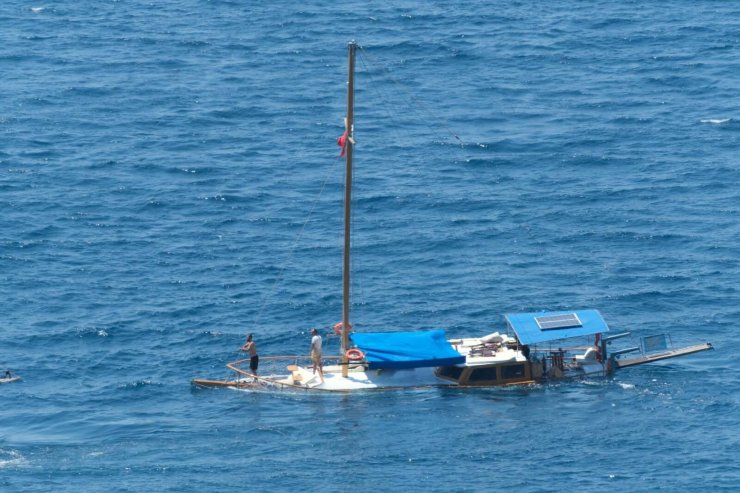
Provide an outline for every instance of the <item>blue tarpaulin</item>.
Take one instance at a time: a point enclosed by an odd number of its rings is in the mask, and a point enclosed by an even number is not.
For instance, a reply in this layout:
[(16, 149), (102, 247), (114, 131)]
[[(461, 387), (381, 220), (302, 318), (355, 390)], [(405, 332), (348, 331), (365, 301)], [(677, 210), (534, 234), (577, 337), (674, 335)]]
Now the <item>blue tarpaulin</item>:
[(569, 311), (530, 313), (506, 314), (505, 317), (509, 325), (514, 331), (522, 344), (532, 344), (595, 334), (608, 332), (609, 328), (598, 310), (577, 310)]
[(465, 358), (452, 348), (446, 338), (444, 329), (419, 332), (356, 333), (351, 334), (353, 343), (364, 352), (370, 369), (396, 369), (443, 366), (447, 366), (464, 363)]

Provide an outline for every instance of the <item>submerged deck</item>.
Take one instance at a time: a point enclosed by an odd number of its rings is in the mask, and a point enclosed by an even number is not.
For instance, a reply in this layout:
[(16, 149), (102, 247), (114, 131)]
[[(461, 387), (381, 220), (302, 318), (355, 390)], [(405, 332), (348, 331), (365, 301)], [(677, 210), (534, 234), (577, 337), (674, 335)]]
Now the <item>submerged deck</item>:
[(623, 368), (662, 360), (694, 353), (713, 349), (712, 343), (703, 343), (653, 354), (648, 354), (628, 359), (616, 360), (616, 364), (618, 368)]
[(349, 366), (347, 378), (342, 377), (342, 367), (338, 363), (339, 357), (324, 357), (323, 373), (325, 379), (322, 383), (318, 373), (313, 373), (309, 356), (289, 356), (285, 357), (269, 357), (261, 358), (259, 372), (255, 376), (247, 367), (249, 360), (245, 359), (230, 363), (226, 366), (237, 374), (236, 378), (226, 381), (207, 381), (203, 380), (193, 381), (194, 384), (204, 386), (218, 386), (249, 389), (264, 386), (288, 390), (314, 390), (330, 392), (345, 392), (349, 391), (434, 386), (447, 386), (452, 384), (436, 377), (432, 367), (412, 369), (396, 370), (381, 369), (369, 371), (364, 364), (353, 364)]
[[(367, 362), (350, 362), (346, 376), (342, 375), (343, 365), (339, 356), (326, 356), (322, 358), (323, 382), (318, 372), (314, 372), (309, 356), (278, 356), (261, 358), (259, 372), (253, 373), (249, 368), (249, 359), (242, 359), (226, 364), (227, 368), (234, 372), (233, 377), (222, 380), (196, 379), (192, 381), (193, 385), (204, 387), (226, 387), (243, 390), (268, 389), (337, 392), (440, 386), (453, 387), (484, 387), (528, 384), (546, 381), (594, 376), (606, 376), (609, 372), (607, 364), (594, 358), (588, 358), (589, 351), (596, 354), (593, 348), (571, 348), (567, 351), (586, 351), (585, 354), (565, 359), (566, 349), (544, 351), (532, 350), (532, 356), (525, 356), (519, 348), (508, 347), (509, 340), (499, 335), (501, 341), (494, 343), (475, 338), (450, 341), (457, 351), (466, 357), (466, 362), (461, 365), (425, 366), (413, 368), (370, 368)], [(615, 369), (639, 365), (713, 349), (712, 343), (702, 343), (680, 348), (650, 353), (619, 360), (617, 351), (611, 358)], [(640, 348), (631, 348), (625, 351), (630, 352)]]

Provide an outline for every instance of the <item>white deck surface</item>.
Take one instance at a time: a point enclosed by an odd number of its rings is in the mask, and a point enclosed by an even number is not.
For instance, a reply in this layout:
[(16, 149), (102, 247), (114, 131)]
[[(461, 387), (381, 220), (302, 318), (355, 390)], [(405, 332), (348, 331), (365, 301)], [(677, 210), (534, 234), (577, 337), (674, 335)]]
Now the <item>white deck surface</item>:
[(381, 388), (404, 387), (416, 387), (436, 385), (456, 385), (452, 382), (437, 378), (434, 374), (434, 368), (421, 368), (397, 370), (370, 370), (352, 369), (346, 378), (341, 376), (341, 370), (339, 366), (326, 366), (324, 370), (324, 383), (320, 382), (319, 375), (312, 372), (311, 368), (299, 367), (293, 371), (293, 375), (300, 375), (300, 380), (296, 381), (289, 374), (283, 379), (278, 380), (279, 383), (301, 386), (306, 388), (335, 391), (369, 390)]

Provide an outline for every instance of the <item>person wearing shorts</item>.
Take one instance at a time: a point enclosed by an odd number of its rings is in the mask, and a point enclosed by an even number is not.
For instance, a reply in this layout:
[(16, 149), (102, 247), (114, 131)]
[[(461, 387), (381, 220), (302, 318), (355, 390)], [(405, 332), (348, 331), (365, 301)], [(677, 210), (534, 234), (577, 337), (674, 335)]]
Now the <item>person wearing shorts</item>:
[(317, 369), (322, 383), (324, 381), (322, 365), (321, 366), (322, 348), (322, 339), (318, 332), (317, 328), (311, 328), (311, 335), (312, 335), (310, 352), (313, 365), (313, 373), (315, 374)]
[(257, 353), (255, 341), (254, 343), (253, 339), (253, 335), (249, 334), (245, 343), (241, 348), (241, 351), (248, 352), (250, 356), (250, 369), (256, 377), (257, 373), (259, 362), (259, 357)]

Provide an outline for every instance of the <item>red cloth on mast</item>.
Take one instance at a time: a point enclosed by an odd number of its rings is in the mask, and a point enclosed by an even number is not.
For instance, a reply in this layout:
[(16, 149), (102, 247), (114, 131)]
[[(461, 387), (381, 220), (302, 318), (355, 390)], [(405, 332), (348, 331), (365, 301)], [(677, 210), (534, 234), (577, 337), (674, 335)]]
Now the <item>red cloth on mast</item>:
[(341, 147), (341, 152), (339, 157), (344, 157), (346, 153), (347, 145), (348, 133), (346, 130), (337, 140), (337, 145)]

